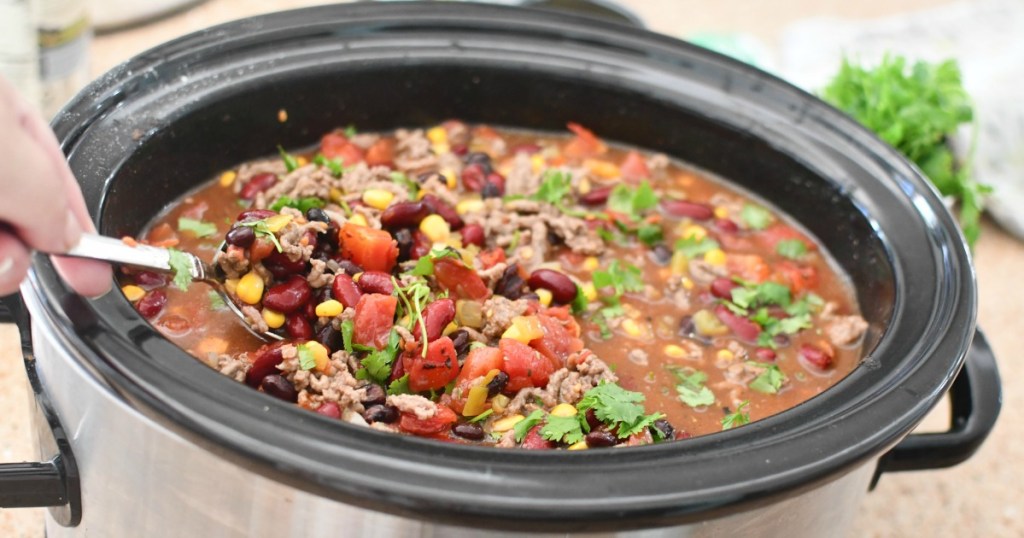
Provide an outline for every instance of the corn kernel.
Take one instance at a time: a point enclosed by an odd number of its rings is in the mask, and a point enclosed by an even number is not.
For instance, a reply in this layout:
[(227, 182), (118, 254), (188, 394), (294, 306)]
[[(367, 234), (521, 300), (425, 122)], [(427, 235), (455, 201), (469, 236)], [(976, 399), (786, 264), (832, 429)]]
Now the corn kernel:
[(530, 158), (531, 162), (531, 167), (533, 172), (537, 172), (546, 166), (546, 162), (543, 156), (538, 154), (535, 154)]
[(582, 268), (587, 271), (593, 272), (599, 268), (599, 260), (593, 256), (589, 256), (583, 261)]
[(329, 364), (330, 358), (328, 349), (318, 342), (316, 341), (309, 341), (304, 344), (306, 348), (311, 351), (316, 362), (315, 369), (322, 371), (326, 369)]
[(447, 132), (445, 128), (441, 126), (437, 126), (430, 129), (426, 132), (426, 136), (429, 141), (433, 144), (448, 143), (448, 136)]
[(327, 317), (332, 318), (341, 314), (345, 307), (338, 300), (330, 299), (318, 304), (315, 309), (315, 312), (318, 317)]
[(719, 266), (723, 266), (726, 262), (726, 255), (724, 251), (720, 249), (714, 249), (709, 251), (704, 254), (704, 261), (712, 265)]
[(143, 298), (146, 293), (144, 289), (138, 286), (134, 285), (126, 285), (121, 288), (122, 292), (125, 296), (130, 302), (134, 302), (138, 301)]
[(683, 225), (681, 229), (681, 237), (685, 239), (691, 239), (699, 241), (705, 238), (707, 234), (707, 230), (702, 226), (694, 224)]
[(583, 164), (589, 171), (600, 177), (607, 179), (614, 179), (619, 178), (620, 174), (619, 167), (613, 163), (607, 161), (592, 159), (586, 159)]
[(591, 282), (587, 282), (581, 286), (582, 292), (586, 299), (590, 302), (597, 301), (598, 295), (595, 285)]
[(263, 319), (267, 324), (268, 328), (275, 329), (282, 327), (286, 320), (285, 314), (266, 308), (264, 308), (261, 314)]
[(665, 346), (663, 350), (666, 355), (672, 358), (681, 358), (685, 356), (685, 350), (681, 347), (674, 344), (670, 344)]
[(456, 210), (458, 214), (463, 215), (474, 212), (482, 211), (485, 207), (485, 205), (483, 201), (479, 199), (467, 199), (459, 202), (456, 206)]
[(728, 217), (729, 213), (727, 208), (723, 206), (718, 206), (714, 208), (713, 212), (716, 218), (720, 219), (724, 219)]
[(551, 415), (561, 417), (568, 417), (575, 416), (578, 412), (576, 408), (572, 405), (567, 403), (561, 403), (552, 408), (549, 414)]
[(681, 250), (674, 252), (670, 261), (670, 268), (673, 275), (681, 275), (687, 272), (689, 261), (686, 256)]
[(733, 352), (727, 349), (719, 349), (716, 355), (718, 359), (727, 361), (732, 360), (735, 356)]
[(567, 447), (567, 450), (574, 450), (572, 451), (581, 450), (585, 450), (589, 448), (588, 444), (584, 439)]
[(381, 189), (369, 189), (364, 192), (362, 196), (362, 201), (369, 206), (379, 210), (385, 210), (391, 203), (395, 196), (392, 192)]
[(266, 223), (267, 229), (272, 233), (276, 233), (280, 231), (294, 219), (291, 215), (281, 214), (267, 218)]
[(308, 164), (309, 162), (307, 158), (303, 156), (297, 156), (296, 159), (296, 164), (300, 167), (302, 167)]
[(225, 291), (230, 295), (235, 295), (237, 291), (237, 287), (240, 279), (226, 279), (224, 285)]
[(237, 173), (234, 171), (226, 171), (220, 176), (219, 181), (220, 186), (225, 187), (229, 187), (233, 184), (237, 177)]
[(427, 194), (431, 194), (431, 192), (426, 188), (422, 188), (417, 192), (416, 199), (418, 200), (422, 200)]
[(510, 430), (518, 423), (525, 419), (524, 415), (516, 414), (495, 421), (492, 425), (492, 431), (502, 433)]
[(726, 334), (729, 330), (713, 313), (705, 309), (702, 309), (693, 314), (692, 319), (697, 333), (707, 336), (717, 336)]
[(357, 213), (348, 218), (348, 222), (356, 225), (365, 227), (369, 225), (367, 220), (364, 215)]
[(342, 190), (338, 188), (334, 187), (329, 190), (329, 199), (333, 202), (340, 205), (344, 200), (344, 194)]
[(495, 413), (499, 413), (503, 412), (511, 400), (509, 397), (503, 394), (499, 394), (491, 399), (491, 406)]
[(250, 271), (240, 279), (237, 285), (236, 292), (237, 296), (244, 302), (251, 305), (259, 303), (262, 298), (264, 287), (264, 282), (260, 276), (254, 271)]
[(691, 290), (693, 289), (695, 285), (693, 281), (689, 278), (684, 276), (681, 280), (681, 282), (682, 286), (687, 290)]
[(432, 214), (422, 220), (419, 229), (433, 242), (443, 242), (450, 236), (450, 228), (448, 223), (440, 215)]
[(432, 151), (437, 155), (448, 153), (450, 150), (449, 144), (445, 143), (436, 143), (431, 146)]
[(622, 327), (628, 335), (635, 337), (639, 337), (644, 333), (638, 322), (632, 319), (627, 319), (622, 322)]
[(457, 187), (457, 176), (451, 169), (445, 169), (440, 172), (445, 179), (445, 184), (449, 189), (454, 191)]
[(583, 177), (579, 182), (578, 187), (577, 185), (577, 190), (580, 195), (584, 195), (589, 193), (592, 189), (592, 185), (588, 177)]
[(455, 322), (451, 322), (444, 328), (443, 333), (443, 335), (446, 336), (451, 334), (458, 330), (458, 326)]
[(544, 336), (544, 332), (539, 320), (536, 316), (517, 316), (512, 319), (512, 323), (502, 335), (502, 338), (508, 338), (517, 340), (527, 345), (531, 341)]
[(552, 292), (546, 289), (540, 288), (535, 291), (539, 299), (540, 304), (546, 307), (550, 305), (553, 300), (553, 296)]

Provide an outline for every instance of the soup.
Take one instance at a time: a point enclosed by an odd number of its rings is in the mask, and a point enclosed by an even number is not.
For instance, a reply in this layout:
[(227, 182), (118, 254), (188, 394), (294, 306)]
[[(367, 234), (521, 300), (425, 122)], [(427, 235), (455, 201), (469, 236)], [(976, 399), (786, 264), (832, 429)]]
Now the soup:
[(163, 334), (222, 374), (322, 415), (380, 430), (488, 446), (578, 450), (665, 442), (721, 431), (781, 412), (828, 389), (857, 365), (867, 324), (860, 316), (849, 284), (821, 246), (784, 215), (708, 174), (656, 154), (606, 143), (581, 125), (569, 124), (570, 135), (528, 132), (450, 121), (433, 127), (378, 134), (339, 130), (324, 135), (318, 146), (238, 165), (186, 196), (153, 221), (138, 241), (186, 250), (217, 264), (227, 277), (225, 288), (254, 330), (277, 334), (282, 340), (268, 344), (252, 336), (216, 293), (153, 273), (123, 270), (124, 293)]

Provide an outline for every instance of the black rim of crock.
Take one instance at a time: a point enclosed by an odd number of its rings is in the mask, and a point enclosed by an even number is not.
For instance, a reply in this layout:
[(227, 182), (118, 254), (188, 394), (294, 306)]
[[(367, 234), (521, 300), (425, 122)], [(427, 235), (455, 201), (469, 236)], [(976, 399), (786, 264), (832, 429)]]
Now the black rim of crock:
[[(542, 453), (457, 446), (338, 424), (257, 393), (212, 372), (158, 335), (117, 293), (88, 301), (70, 292), (44, 257), (35, 258), (31, 285), (63, 343), (100, 380), (145, 415), (239, 465), (302, 490), (350, 504), (395, 514), (475, 526), (528, 530), (613, 530), (684, 523), (770, 502), (828, 481), (876, 457), (908, 432), (945, 393), (961, 366), (973, 333), (976, 310), (974, 274), (961, 234), (932, 187), (913, 166), (855, 122), (804, 92), (758, 70), (662, 35), (572, 16), (485, 5), (404, 4), (359, 4), (302, 9), (236, 21), (175, 40), (133, 58), (90, 85), (54, 120), (54, 127), (73, 165), (76, 146), (92, 124), (133, 95), (151, 66), (191, 52), (330, 29), (338, 35), (432, 28), (490, 30), (569, 39), (579, 46), (630, 52), (661, 62), (667, 72), (685, 65), (725, 70), (738, 83), (748, 82), (775, 92), (780, 103), (798, 103), (807, 129), (833, 139), (887, 179), (878, 184), (849, 186), (849, 196), (867, 208), (893, 259), (898, 294), (891, 324), (867, 362), (896, 361), (898, 368), (862, 367), (831, 389), (827, 398), (815, 398), (787, 412), (731, 431), (674, 443), (625, 450)], [(906, 310), (910, 301), (932, 301), (929, 319), (911, 319)], [(94, 218), (102, 203), (93, 186), (84, 186)], [(918, 233), (905, 238), (886, 231), (910, 222)], [(909, 271), (913, 269), (915, 296), (908, 295)], [(150, 359), (151, 351), (159, 350), (160, 361)], [(179, 383), (186, 374), (193, 383)]]

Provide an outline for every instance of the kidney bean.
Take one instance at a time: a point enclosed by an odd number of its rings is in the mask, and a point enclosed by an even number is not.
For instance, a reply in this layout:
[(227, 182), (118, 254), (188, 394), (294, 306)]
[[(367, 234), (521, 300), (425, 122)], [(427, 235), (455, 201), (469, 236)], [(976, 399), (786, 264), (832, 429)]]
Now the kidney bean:
[(423, 232), (418, 229), (415, 229), (412, 234), (413, 243), (410, 252), (410, 260), (417, 260), (423, 256), (427, 255), (430, 251), (432, 247), (432, 242)]
[(426, 306), (422, 313), (423, 320), (426, 327), (427, 337), (429, 343), (441, 337), (445, 327), (454, 320), (456, 312), (454, 299), (449, 298), (443, 298), (435, 301)]
[(329, 418), (337, 419), (341, 419), (341, 411), (340, 407), (336, 402), (330, 401), (325, 401), (316, 409), (316, 413)]
[(346, 307), (355, 307), (361, 297), (362, 293), (357, 285), (352, 278), (346, 273), (340, 273), (335, 275), (331, 288), (333, 297), (340, 302)]
[(312, 207), (307, 210), (305, 215), (307, 220), (320, 222), (327, 223), (332, 222), (329, 216), (322, 208)]
[(750, 341), (756, 341), (761, 331), (760, 326), (754, 322), (744, 317), (737, 315), (723, 305), (719, 304), (714, 310), (715, 315), (739, 337), (742, 339)]
[(391, 373), (389, 377), (389, 381), (393, 382), (401, 378), (405, 375), (404, 360), (394, 360), (392, 363), (392, 369)]
[(505, 177), (496, 172), (492, 172), (487, 177), (481, 192), (483, 198), (499, 197), (504, 195), (505, 191)]
[(510, 379), (509, 375), (504, 372), (500, 371), (487, 385), (488, 393), (488, 398), (496, 396), (505, 388)]
[(776, 359), (777, 355), (775, 351), (769, 348), (761, 347), (757, 347), (754, 352), (756, 359), (762, 362), (772, 362)]
[(239, 197), (245, 200), (251, 200), (255, 199), (258, 193), (266, 191), (277, 183), (278, 179), (276, 175), (272, 173), (262, 173), (254, 176), (242, 188), (239, 193)]
[(464, 245), (469, 245), (471, 244), (483, 248), (485, 243), (485, 233), (483, 228), (481, 225), (473, 223), (465, 226), (462, 230), (462, 241)]
[(391, 295), (394, 290), (394, 284), (390, 274), (380, 271), (366, 271), (360, 277), (357, 283), (360, 289), (364, 293), (374, 293), (386, 295)]
[(343, 348), (343, 340), (340, 331), (335, 329), (329, 324), (327, 324), (318, 331), (315, 339), (332, 353)]
[(510, 264), (495, 283), (494, 288), (494, 293), (505, 297), (512, 300), (518, 299), (522, 297), (526, 283), (519, 274), (518, 268), (518, 264)]
[(577, 292), (576, 284), (566, 275), (557, 271), (549, 269), (538, 269), (532, 272), (527, 282), (532, 290), (546, 289), (552, 293), (553, 302), (560, 304), (566, 304), (570, 303), (575, 299)]
[(243, 248), (247, 248), (252, 245), (256, 238), (256, 235), (252, 227), (246, 226), (237, 226), (226, 232), (225, 241), (229, 244)]
[(474, 192), (480, 192), (483, 188), (488, 171), (484, 166), (478, 163), (472, 163), (465, 166), (462, 171), (461, 178), (464, 187), (467, 191)]
[(295, 261), (290, 260), (283, 252), (277, 252), (275, 251), (262, 260), (263, 265), (278, 279), (284, 279), (292, 275), (306, 272), (306, 262), (300, 258)]
[(739, 285), (729, 278), (719, 277), (711, 281), (710, 290), (713, 296), (725, 299), (731, 299), (732, 296), (731, 291)]
[(588, 447), (595, 448), (611, 447), (618, 443), (615, 435), (609, 432), (597, 430), (598, 431), (592, 431), (585, 435), (585, 440)]
[[(398, 419), (399, 413), (395, 407), (388, 405), (376, 405), (366, 409), (362, 415), (364, 419), (369, 423), (379, 422), (384, 423), (391, 423)], [(395, 361), (399, 363), (403, 361)]]
[(364, 270), (360, 266), (349, 260), (343, 259), (337, 261), (340, 268), (347, 274), (354, 277), (357, 274), (364, 272)]
[(595, 430), (600, 427), (603, 423), (596, 416), (595, 409), (591, 408), (586, 411), (585, 418), (591, 430)]
[(521, 448), (528, 450), (540, 450), (553, 449), (557, 446), (555, 442), (545, 439), (540, 435), (541, 425), (537, 425), (530, 429), (521, 444)]
[(663, 200), (661, 204), (664, 210), (671, 215), (679, 217), (688, 217), (697, 220), (706, 220), (711, 219), (714, 215), (713, 209), (710, 205), (681, 200)]
[(479, 424), (473, 423), (458, 423), (452, 429), (452, 433), (458, 436), (466, 439), (479, 441), (483, 439), (484, 435), (483, 429)]
[(313, 329), (305, 313), (291, 313), (286, 318), (285, 327), (286, 331), (291, 338), (299, 340), (310, 340), (313, 336)]
[(805, 343), (800, 346), (799, 353), (800, 357), (807, 363), (819, 370), (826, 370), (832, 366), (833, 362), (833, 357), (829, 352), (815, 345)]
[(662, 434), (662, 438), (668, 440), (675, 438), (675, 430), (673, 426), (665, 419), (658, 419), (653, 423), (652, 428), (655, 429)]
[(278, 374), (272, 374), (264, 377), (260, 383), (260, 387), (264, 393), (285, 401), (292, 402), (297, 402), (298, 393), (293, 384), (284, 377)]
[(370, 384), (365, 387), (365, 395), (361, 403), (367, 408), (372, 406), (385, 404), (387, 394), (381, 386), (376, 384)]
[(451, 152), (458, 156), (465, 156), (468, 152), (468, 146), (465, 144), (452, 144), (450, 148)]
[(423, 219), (431, 213), (431, 209), (426, 204), (421, 201), (408, 201), (393, 204), (389, 206), (381, 213), (380, 220), (383, 227), (388, 229), (409, 228), (418, 226)]
[(136, 303), (135, 307), (140, 314), (147, 319), (153, 319), (163, 310), (167, 302), (167, 298), (166, 293), (162, 290), (155, 290), (147, 292), (145, 296)]
[(460, 329), (450, 334), (451, 338), (458, 357), (464, 357), (469, 351), (470, 340), (469, 333), (462, 329)]
[(739, 226), (733, 221), (729, 219), (716, 219), (713, 224), (715, 228), (722, 232), (731, 234), (739, 232)]
[(252, 365), (246, 375), (246, 383), (253, 387), (258, 387), (263, 378), (271, 374), (278, 372), (277, 366), (283, 361), (282, 348), (284, 341), (271, 344), (264, 345), (253, 353)]
[(612, 187), (601, 187), (599, 188), (593, 189), (587, 193), (579, 196), (578, 199), (581, 204), (591, 206), (601, 205), (606, 203), (612, 190)]
[(455, 231), (460, 229), (464, 226), (464, 222), (453, 207), (436, 196), (432, 194), (427, 194), (421, 201), (430, 208), (431, 212), (440, 215), (449, 225), (451, 230)]
[(312, 294), (311, 289), (306, 279), (295, 274), (283, 283), (274, 286), (267, 290), (263, 298), (263, 305), (273, 310), (287, 314), (295, 311), (304, 306), (309, 300)]
[(150, 271), (138, 271), (133, 276), (135, 282), (140, 286), (147, 289), (151, 289), (165, 286), (168, 282), (168, 279), (166, 275), (161, 274)]
[(252, 221), (265, 219), (279, 214), (269, 209), (251, 209), (240, 212), (236, 219), (238, 222), (248, 221)]

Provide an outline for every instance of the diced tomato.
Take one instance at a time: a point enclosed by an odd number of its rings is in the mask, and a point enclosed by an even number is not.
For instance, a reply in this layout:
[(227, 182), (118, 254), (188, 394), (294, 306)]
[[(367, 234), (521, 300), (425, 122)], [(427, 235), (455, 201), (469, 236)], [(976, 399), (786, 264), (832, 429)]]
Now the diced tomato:
[(343, 133), (339, 131), (334, 131), (323, 136), (321, 140), (321, 153), (326, 157), (332, 159), (340, 159), (344, 165), (352, 165), (359, 162), (363, 159), (363, 152), (359, 147), (349, 142)]
[(563, 147), (563, 153), (566, 157), (573, 158), (586, 158), (604, 154), (607, 150), (607, 146), (589, 130), (573, 122), (569, 122), (566, 127), (576, 135), (574, 138)]
[(550, 375), (555, 371), (555, 365), (547, 358), (542, 356), (534, 349), (514, 339), (504, 338), (499, 341), (499, 346), (504, 358), (504, 365), (502, 369), (509, 377), (509, 381), (505, 388), (507, 393), (514, 393), (523, 388), (532, 387), (546, 387)]
[(353, 224), (346, 222), (339, 231), (339, 238), (343, 257), (355, 263), (367, 271), (379, 271), (389, 273), (396, 263), (399, 252), (397, 243), (387, 231)]
[(387, 344), (394, 321), (398, 301), (397, 297), (379, 294), (366, 294), (360, 298), (355, 308), (353, 339), (354, 343), (373, 347), (377, 349), (383, 349)]
[(261, 262), (272, 254), (276, 252), (276, 248), (273, 242), (262, 237), (258, 237), (249, 248), (249, 258), (252, 263), (257, 263)]
[(164, 247), (172, 247), (177, 245), (180, 240), (175, 231), (169, 224), (165, 222), (153, 228), (149, 233), (146, 239), (149, 245)]
[(530, 342), (530, 346), (549, 359), (556, 369), (564, 367), (566, 360), (570, 355), (583, 349), (583, 341), (574, 337), (558, 319), (549, 315), (539, 314), (537, 315), (543, 329), (544, 336)]
[(442, 258), (434, 262), (434, 274), (437, 281), (440, 286), (461, 299), (484, 300), (489, 296), (490, 291), (479, 275), (472, 269), (466, 266), (462, 261), (451, 258)]
[(457, 420), (457, 415), (450, 409), (444, 405), (438, 404), (436, 413), (433, 417), (426, 419), (421, 419), (410, 413), (402, 413), (399, 423), (399, 429), (409, 434), (428, 436), (441, 433), (449, 429)]
[(405, 356), (402, 360), (407, 360), (406, 367), (409, 377), (409, 388), (416, 393), (428, 390), (439, 390), (456, 378), (459, 373), (459, 365), (457, 355), (452, 341), (449, 337), (444, 336), (428, 344), (426, 358), (418, 350)]
[(553, 449), (557, 446), (555, 442), (543, 438), (540, 434), (543, 425), (536, 425), (528, 431), (521, 444), (521, 448), (528, 450), (540, 450)]
[(816, 287), (818, 283), (818, 273), (815, 267), (801, 265), (788, 261), (783, 261), (776, 264), (776, 273), (784, 283), (788, 285), (794, 295), (798, 294), (803, 291)]
[(750, 254), (728, 254), (726, 266), (730, 274), (751, 282), (760, 283), (768, 279), (771, 273), (771, 269), (765, 260), (761, 256)]
[(497, 248), (481, 251), (478, 255), (482, 265), (486, 269), (492, 267), (498, 263), (505, 262), (507, 259), (504, 249)]
[(480, 347), (470, 351), (466, 358), (456, 379), (456, 390), (451, 392), (456, 396), (451, 397), (450, 402), (452, 409), (461, 414), (465, 405), (469, 390), (473, 381), (484, 376), (492, 370), (501, 370), (504, 365), (503, 354), (498, 348), (490, 347)]
[(720, 304), (714, 310), (715, 315), (739, 337), (748, 341), (756, 341), (760, 335), (761, 327), (756, 323), (744, 317), (738, 315), (734, 313), (725, 306)]
[(640, 153), (636, 151), (630, 151), (625, 158), (620, 168), (621, 177), (625, 180), (631, 182), (638, 182), (643, 179), (650, 179), (650, 172), (647, 166), (646, 161)]
[(370, 166), (377, 166), (379, 165), (388, 166), (392, 165), (394, 157), (394, 143), (391, 139), (384, 138), (380, 139), (367, 149), (365, 156), (366, 164)]

